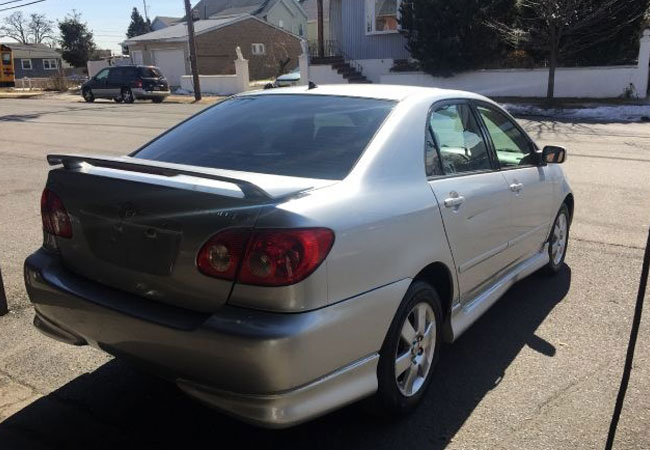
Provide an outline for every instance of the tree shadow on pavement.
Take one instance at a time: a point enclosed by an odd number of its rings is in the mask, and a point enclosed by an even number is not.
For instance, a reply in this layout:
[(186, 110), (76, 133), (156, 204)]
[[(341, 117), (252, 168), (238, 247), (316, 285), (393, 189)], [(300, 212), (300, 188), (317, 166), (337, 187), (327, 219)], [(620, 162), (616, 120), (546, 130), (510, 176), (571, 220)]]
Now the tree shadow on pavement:
[(413, 448), (444, 449), (486, 394), (497, 386), (508, 367), (524, 346), (528, 346), (552, 358), (556, 350), (551, 344), (536, 336), (535, 332), (551, 311), (568, 293), (571, 281), (571, 270), (565, 266), (554, 279), (536, 274), (516, 285), (456, 343), (444, 349), (431, 387), (423, 403), (414, 415), (398, 420), (379, 417), (371, 413), (362, 403), (348, 407), (317, 420), (289, 430), (271, 431), (254, 428), (204, 407), (186, 397), (174, 385), (134, 369), (126, 363), (115, 359), (92, 372), (76, 379), (28, 406), (0, 424), (0, 446), (3, 450), (78, 449), (220, 448), (347, 449), (376, 449)]

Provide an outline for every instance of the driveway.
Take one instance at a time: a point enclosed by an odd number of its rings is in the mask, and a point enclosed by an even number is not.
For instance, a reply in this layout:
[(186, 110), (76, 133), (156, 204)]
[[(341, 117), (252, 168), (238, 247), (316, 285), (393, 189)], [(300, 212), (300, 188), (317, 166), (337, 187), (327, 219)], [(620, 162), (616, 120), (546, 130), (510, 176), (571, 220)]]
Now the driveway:
[[(42, 336), (31, 327), (32, 313), (22, 282), (22, 262), (41, 242), (39, 199), (47, 174), (46, 154), (54, 152), (125, 154), (205, 106), (182, 104), (149, 104), (121, 105), (105, 102), (88, 104), (48, 99), (32, 100), (0, 100), (0, 262), (12, 313), (0, 319), (0, 449), (44, 449), (215, 448), (231, 442), (242, 448), (381, 449), (589, 449), (603, 448), (621, 374), (641, 266), (642, 250), (650, 220), (650, 124), (600, 124), (521, 121), (538, 143), (566, 145), (570, 153), (565, 168), (575, 190), (576, 210), (566, 268), (555, 279), (536, 274), (518, 284), (455, 344), (444, 349), (432, 388), (416, 415), (396, 422), (374, 415), (365, 404), (355, 405), (294, 429), (275, 432), (254, 429), (188, 400), (175, 387), (93, 349), (65, 346)], [(650, 449), (650, 310), (643, 321), (634, 368), (616, 443), (618, 449)]]

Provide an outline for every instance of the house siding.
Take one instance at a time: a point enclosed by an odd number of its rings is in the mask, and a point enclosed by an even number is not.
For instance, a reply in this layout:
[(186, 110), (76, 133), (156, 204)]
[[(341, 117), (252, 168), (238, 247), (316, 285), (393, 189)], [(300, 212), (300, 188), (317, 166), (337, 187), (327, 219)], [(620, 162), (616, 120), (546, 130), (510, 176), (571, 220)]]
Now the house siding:
[[(299, 38), (254, 19), (249, 19), (213, 32), (197, 36), (196, 42), (199, 73), (203, 75), (235, 74), (236, 47), (239, 46), (245, 59), (249, 60), (249, 72), (252, 80), (260, 80), (272, 78), (279, 75), (280, 61), (284, 61), (289, 57), (289, 62), (285, 68), (285, 72), (298, 66), (298, 58), (302, 51)], [(266, 55), (252, 55), (252, 43), (261, 43), (265, 45)]]
[(280, 0), (273, 6), (263, 18), (272, 24), (279, 27), (281, 20), (283, 24), (282, 28), (294, 34), (304, 36), (306, 37), (307, 29), (307, 17), (295, 0)]
[(357, 60), (364, 59), (404, 59), (409, 58), (410, 54), (406, 48), (406, 39), (400, 33), (366, 35), (365, 28), (365, 0), (332, 0), (330, 18), (332, 39), (337, 41), (346, 57)]
[(15, 74), (15, 78), (19, 79), (27, 77), (30, 78), (48, 78), (58, 73), (58, 70), (45, 70), (43, 60), (46, 59), (57, 59), (58, 67), (61, 67), (61, 58), (23, 58), (26, 59), (31, 59), (32, 63), (32, 70), (22, 70), (22, 58), (14, 58)]

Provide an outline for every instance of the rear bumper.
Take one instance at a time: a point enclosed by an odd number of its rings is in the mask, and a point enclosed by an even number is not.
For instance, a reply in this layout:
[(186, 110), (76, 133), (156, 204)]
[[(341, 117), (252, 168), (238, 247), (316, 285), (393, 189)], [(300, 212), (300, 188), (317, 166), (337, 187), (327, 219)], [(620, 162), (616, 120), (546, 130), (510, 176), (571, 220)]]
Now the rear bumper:
[(40, 250), (25, 261), (25, 277), (28, 293), (36, 311), (35, 325), (46, 335), (73, 345), (90, 344), (117, 356), (126, 358), (176, 382), (185, 392), (206, 403), (254, 424), (277, 428), (295, 425), (372, 394), (377, 388), (376, 368), (379, 350), (394, 314), (410, 281), (403, 280), (346, 301), (319, 310), (297, 314), (276, 314), (225, 306), (215, 314), (204, 314), (156, 303), (103, 286), (72, 274), (64, 268), (57, 256)]
[(172, 93), (168, 90), (164, 91), (149, 91), (139, 88), (133, 88), (132, 91), (136, 99), (147, 99), (160, 98), (164, 98), (170, 95)]

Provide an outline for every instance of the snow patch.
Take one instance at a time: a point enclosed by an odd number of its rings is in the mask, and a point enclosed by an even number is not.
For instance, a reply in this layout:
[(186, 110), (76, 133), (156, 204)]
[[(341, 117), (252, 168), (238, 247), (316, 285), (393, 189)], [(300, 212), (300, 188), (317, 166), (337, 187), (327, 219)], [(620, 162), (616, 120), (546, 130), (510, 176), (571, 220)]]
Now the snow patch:
[(546, 117), (556, 119), (594, 121), (621, 122), (634, 122), (650, 120), (650, 105), (626, 105), (600, 106), (577, 108), (543, 108), (538, 106), (515, 104), (503, 104), (504, 108), (514, 115), (521, 116), (531, 116)]

